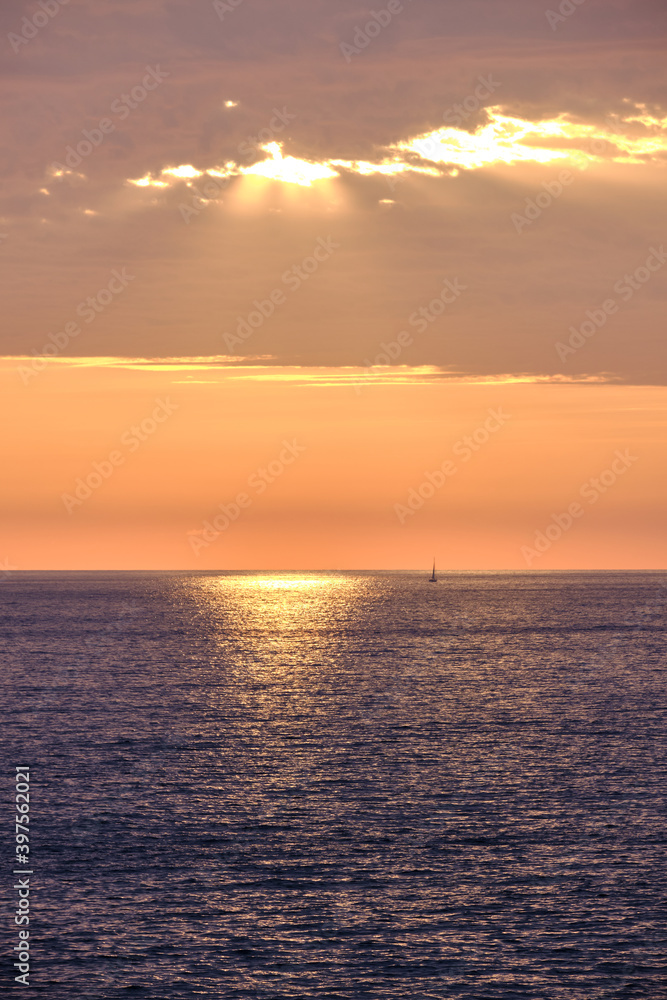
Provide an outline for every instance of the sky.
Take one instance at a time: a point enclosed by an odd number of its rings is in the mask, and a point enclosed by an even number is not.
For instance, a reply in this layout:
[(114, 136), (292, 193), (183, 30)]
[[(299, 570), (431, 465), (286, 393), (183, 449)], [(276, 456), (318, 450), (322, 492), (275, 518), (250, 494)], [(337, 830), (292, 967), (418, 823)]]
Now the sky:
[(19, 569), (421, 569), (435, 556), (445, 570), (665, 568), (667, 354), (665, 347), (667, 88), (664, 61), (667, 9), (662, 2), (493, 0), (382, 0), (370, 6), (341, 0), (73, 0), (5, 1), (1, 10), (0, 271), (4, 278), (0, 357), (4, 426), (0, 575)]

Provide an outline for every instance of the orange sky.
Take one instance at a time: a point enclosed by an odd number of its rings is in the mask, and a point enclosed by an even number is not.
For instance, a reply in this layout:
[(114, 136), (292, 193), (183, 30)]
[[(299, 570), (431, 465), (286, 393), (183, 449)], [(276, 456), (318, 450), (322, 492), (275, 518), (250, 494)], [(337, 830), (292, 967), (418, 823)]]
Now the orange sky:
[[(4, 439), (4, 558), (18, 569), (149, 568), (223, 569), (416, 568), (427, 566), (434, 552), (442, 569), (661, 568), (667, 564), (665, 446), (667, 442), (667, 392), (665, 388), (523, 382), (462, 382), (407, 368), (366, 373), (352, 370), (212, 366), (210, 362), (154, 365), (54, 361), (25, 387), (18, 373), (19, 360), (6, 358), (1, 367), (3, 424), (12, 430)], [(577, 501), (583, 512), (542, 554), (533, 548), (536, 536)], [(205, 528), (220, 514), (217, 528)], [(419, 507), (419, 487), (427, 497)]]
[(421, 568), (431, 561), (451, 569), (665, 568), (665, 484), (667, 79), (664, 70), (667, 11), (662, 0), (587, 0), (554, 17), (532, 0), (418, 0), (382, 26), (358, 0), (244, 0), (220, 16), (220, 5), (179, 0), (71, 0), (46, 19), (10, 0), (0, 10), (7, 56), (0, 67), (1, 168), (0, 267), (4, 281), (0, 349), (3, 421), (0, 568), (38, 569)]

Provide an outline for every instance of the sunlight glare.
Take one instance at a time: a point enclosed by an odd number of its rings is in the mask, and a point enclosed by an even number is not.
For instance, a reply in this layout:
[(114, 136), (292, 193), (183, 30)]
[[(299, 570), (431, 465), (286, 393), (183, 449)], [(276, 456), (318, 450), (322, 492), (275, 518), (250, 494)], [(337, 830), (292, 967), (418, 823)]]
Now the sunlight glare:
[(261, 147), (266, 152), (270, 154), (270, 158), (246, 168), (241, 171), (244, 175), (249, 175), (301, 186), (310, 187), (314, 181), (330, 179), (338, 176), (336, 171), (324, 165), (283, 155), (281, 145), (275, 141)]

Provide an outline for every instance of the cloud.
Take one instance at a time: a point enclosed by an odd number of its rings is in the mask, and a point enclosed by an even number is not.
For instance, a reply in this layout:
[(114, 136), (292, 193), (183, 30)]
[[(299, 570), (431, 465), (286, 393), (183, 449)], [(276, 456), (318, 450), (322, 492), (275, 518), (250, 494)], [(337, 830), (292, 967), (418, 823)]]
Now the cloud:
[[(666, 12), (663, 3), (588, 0), (555, 32), (533, 0), (422, 1), (410, 4), (349, 66), (339, 50), (371, 13), (351, 0), (332, 5), (303, 0), (245, 0), (222, 23), (209, 2), (194, 6), (182, 0), (73, 0), (25, 46), (3, 62), (0, 119), (3, 123), (0, 263), (8, 290), (0, 351), (27, 355), (74, 317), (79, 303), (103, 286), (111, 269), (128, 264), (137, 276), (131, 291), (96, 320), (68, 349), (83, 355), (139, 357), (219, 356), (224, 337), (308, 255), (316, 239), (331, 235), (342, 247), (245, 346), (252, 357), (269, 355), (286, 365), (361, 367), (404, 329), (414, 337), (401, 362), (489, 378), (516, 371), (534, 377), (611, 377), (640, 382), (667, 379), (661, 336), (666, 293), (662, 271), (641, 287), (575, 355), (562, 362), (553, 346), (584, 322), (665, 236), (664, 179), (667, 94), (663, 69)], [(91, 153), (69, 167), (63, 157), (108, 115), (114, 101), (140, 83), (149, 64), (169, 74)], [(435, 299), (444, 278), (458, 278), (470, 288), (466, 296), (422, 332), (409, 319)], [(0, 13), (6, 33), (20, 25), (25, 5), (11, 0)], [(558, 176), (566, 167), (575, 178), (557, 198)], [(480, 78), (493, 81), (488, 97), (478, 98)]]
[[(533, 373), (503, 373), (482, 377), (472, 372), (460, 372), (429, 365), (378, 365), (373, 367), (288, 365), (276, 364), (277, 359), (269, 355), (221, 356), (144, 358), (136, 357), (52, 357), (48, 363), (63, 373), (89, 369), (166, 373), (187, 378), (174, 378), (174, 384), (217, 384), (228, 381), (291, 382), (307, 385), (349, 386), (358, 390), (381, 386), (415, 385), (435, 380), (464, 385), (487, 384), (610, 384), (619, 381), (612, 376), (602, 374), (579, 376), (557, 375), (537, 375)], [(0, 371), (9, 372), (33, 360), (34, 355), (24, 356), (0, 356)], [(207, 378), (195, 378), (193, 373), (204, 374)]]
[(477, 169), (500, 164), (570, 162), (582, 169), (599, 162), (642, 164), (653, 162), (667, 166), (667, 116), (658, 117), (649, 113), (643, 104), (624, 115), (610, 118), (604, 126), (569, 120), (565, 113), (556, 119), (531, 121), (506, 114), (501, 106), (486, 109), (487, 122), (479, 125), (471, 132), (459, 127), (444, 127), (397, 143), (380, 152), (376, 161), (332, 158), (320, 161), (284, 155), (282, 142), (272, 142), (260, 147), (267, 156), (248, 167), (231, 161), (224, 165), (199, 169), (189, 164), (165, 167), (154, 177), (149, 174), (139, 179), (128, 179), (128, 183), (141, 187), (164, 187), (179, 180), (193, 180), (204, 176), (227, 177), (255, 176), (305, 186), (349, 173), (364, 177), (389, 176), (412, 173), (436, 177), (453, 172), (446, 168)]

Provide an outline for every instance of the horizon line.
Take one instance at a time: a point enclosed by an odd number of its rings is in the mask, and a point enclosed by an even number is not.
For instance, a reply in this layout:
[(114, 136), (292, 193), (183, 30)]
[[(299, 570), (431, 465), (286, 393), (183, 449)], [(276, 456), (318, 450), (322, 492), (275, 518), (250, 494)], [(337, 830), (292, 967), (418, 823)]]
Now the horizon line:
[[(370, 568), (323, 569), (244, 569), (240, 568), (216, 569), (159, 569), (155, 568), (135, 569), (110, 569), (96, 568), (66, 569), (17, 569), (5, 570), (6, 577), (39, 573), (130, 573), (223, 575), (236, 574), (327, 574), (373, 573), (396, 574), (429, 574), (429, 568), (389, 569)], [(510, 569), (455, 569), (437, 570), (438, 576), (467, 575), (531, 575), (588, 573), (617, 573), (656, 574), (667, 573), (667, 567), (659, 568), (592, 568)]]

